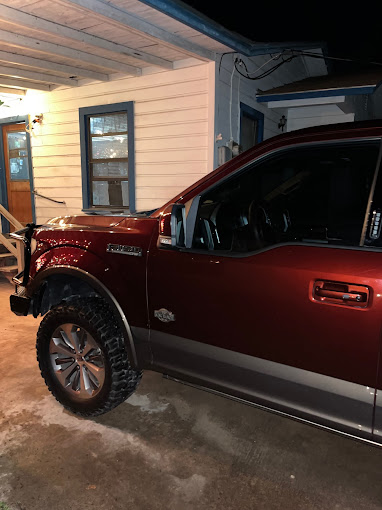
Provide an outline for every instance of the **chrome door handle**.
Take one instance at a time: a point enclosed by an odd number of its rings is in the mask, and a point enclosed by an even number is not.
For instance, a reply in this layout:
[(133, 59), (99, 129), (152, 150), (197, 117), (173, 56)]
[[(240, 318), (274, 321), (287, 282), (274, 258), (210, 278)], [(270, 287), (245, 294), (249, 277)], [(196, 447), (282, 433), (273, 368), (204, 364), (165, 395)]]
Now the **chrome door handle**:
[(334, 304), (339, 304), (360, 307), (365, 307), (368, 305), (369, 297), (369, 287), (353, 284), (318, 280), (314, 282), (313, 291), (313, 300)]

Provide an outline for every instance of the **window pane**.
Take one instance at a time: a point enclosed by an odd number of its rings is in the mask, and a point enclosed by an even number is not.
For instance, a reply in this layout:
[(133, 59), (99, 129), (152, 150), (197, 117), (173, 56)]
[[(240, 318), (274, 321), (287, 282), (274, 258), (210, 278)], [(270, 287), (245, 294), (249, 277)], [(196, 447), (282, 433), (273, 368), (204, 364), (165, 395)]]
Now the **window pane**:
[(90, 117), (90, 133), (93, 134), (122, 133), (127, 133), (127, 113), (117, 113), (115, 114), (110, 114)]
[(93, 173), (93, 177), (121, 177), (128, 176), (128, 162), (109, 161), (104, 163), (93, 163), (92, 165)]
[(92, 159), (104, 159), (123, 158), (127, 158), (128, 154), (127, 135), (119, 135), (115, 136), (109, 136), (91, 137), (91, 153)]
[(253, 167), (223, 183), (201, 198), (195, 234), (194, 246), (198, 248), (234, 251), (251, 251), (282, 242), (308, 242), (357, 246), (360, 239), (369, 193), (377, 159), (378, 145), (344, 145), (295, 150)]
[(103, 181), (93, 181), (92, 185), (93, 191), (93, 206), (104, 206), (117, 207), (121, 206), (126, 207), (129, 205), (128, 194), (128, 181)]
[(7, 133), (7, 139), (9, 155), (9, 160), (10, 176), (11, 180), (29, 180), (29, 168), (27, 155), (27, 151), (26, 134), (24, 130), (19, 132), (11, 132)]
[(11, 180), (29, 180), (28, 157), (20, 157), (18, 158), (10, 158), (9, 162), (10, 166), (10, 174)]
[(16, 149), (17, 150), (21, 149), (25, 149), (27, 148), (26, 139), (26, 135), (25, 131), (22, 131), (18, 132), (10, 132), (7, 134), (8, 140), (8, 147), (9, 151)]

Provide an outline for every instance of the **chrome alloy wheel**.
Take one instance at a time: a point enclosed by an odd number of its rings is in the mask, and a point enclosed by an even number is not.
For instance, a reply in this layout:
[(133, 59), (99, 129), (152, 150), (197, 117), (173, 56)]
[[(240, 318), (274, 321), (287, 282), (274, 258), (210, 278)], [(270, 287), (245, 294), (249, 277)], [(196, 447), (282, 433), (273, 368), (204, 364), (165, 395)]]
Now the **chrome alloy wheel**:
[(88, 400), (98, 394), (102, 388), (105, 380), (105, 359), (99, 346), (92, 336), (83, 328), (74, 324), (68, 323), (59, 326), (54, 332), (51, 338), (49, 346), (50, 361), (55, 375), (62, 388), (69, 394), (82, 400)]

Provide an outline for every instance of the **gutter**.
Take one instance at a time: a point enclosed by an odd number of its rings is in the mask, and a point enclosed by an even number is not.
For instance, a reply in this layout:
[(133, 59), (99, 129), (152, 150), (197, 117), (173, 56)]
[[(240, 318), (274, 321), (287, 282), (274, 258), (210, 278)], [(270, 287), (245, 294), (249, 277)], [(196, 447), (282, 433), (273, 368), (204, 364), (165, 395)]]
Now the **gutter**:
[(231, 31), (179, 0), (139, 0), (140, 2), (149, 6), (161, 12), (232, 49), (233, 51), (248, 57), (281, 52), (286, 49), (306, 50), (320, 47), (324, 47), (325, 43), (321, 42), (255, 42), (241, 35)]

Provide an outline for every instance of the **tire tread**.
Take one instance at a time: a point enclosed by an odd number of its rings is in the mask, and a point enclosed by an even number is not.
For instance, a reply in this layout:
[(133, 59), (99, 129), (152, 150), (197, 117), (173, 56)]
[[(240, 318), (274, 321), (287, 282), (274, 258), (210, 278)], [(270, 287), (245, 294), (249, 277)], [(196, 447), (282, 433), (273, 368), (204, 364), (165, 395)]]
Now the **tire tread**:
[[(39, 327), (36, 344), (37, 358), (42, 376), (49, 390), (58, 401), (69, 411), (83, 417), (96, 416), (106, 413), (116, 407), (129, 397), (136, 389), (142, 377), (142, 372), (133, 369), (129, 362), (122, 334), (116, 320), (110, 320), (113, 316), (113, 312), (109, 305), (100, 297), (81, 298), (77, 297), (70, 301), (61, 303), (53, 308), (46, 314)], [(110, 389), (105, 399), (96, 409), (80, 411), (61, 401), (54, 385), (51, 381), (46, 366), (46, 361), (43, 357), (43, 345), (48, 341), (47, 334), (51, 327), (52, 322), (59, 322), (60, 318), (71, 314), (77, 314), (99, 332), (98, 340), (102, 345), (110, 368), (111, 378)]]

